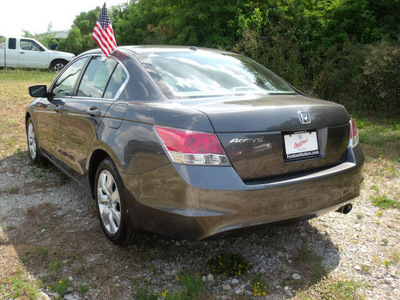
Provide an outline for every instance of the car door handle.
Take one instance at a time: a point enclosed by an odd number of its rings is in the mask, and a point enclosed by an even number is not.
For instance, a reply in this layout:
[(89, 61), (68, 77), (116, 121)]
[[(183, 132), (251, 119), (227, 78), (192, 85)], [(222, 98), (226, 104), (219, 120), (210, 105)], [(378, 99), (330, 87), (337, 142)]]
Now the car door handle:
[(24, 54), (26, 53), (21, 51), (20, 54)]
[(89, 108), (88, 112), (90, 115), (91, 116), (97, 116), (101, 115), (101, 111), (100, 110), (97, 106), (93, 106)]

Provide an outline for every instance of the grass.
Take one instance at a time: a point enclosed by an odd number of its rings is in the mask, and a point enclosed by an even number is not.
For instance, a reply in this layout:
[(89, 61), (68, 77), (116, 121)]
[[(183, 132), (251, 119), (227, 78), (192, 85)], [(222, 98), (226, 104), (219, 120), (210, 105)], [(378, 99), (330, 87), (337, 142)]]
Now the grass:
[[(325, 276), (329, 273), (323, 266), (322, 263), (322, 257), (316, 254), (313, 250), (309, 249), (301, 249), (293, 258), (293, 263), (299, 271), (301, 271), (302, 278), (305, 282), (298, 282), (298, 285), (302, 286), (311, 284), (312, 285), (318, 282)], [(292, 280), (296, 281), (295, 279)]]
[(361, 300), (365, 299), (364, 295), (358, 290), (361, 288), (369, 288), (368, 284), (358, 282), (352, 279), (335, 279), (328, 277), (318, 283), (312, 290), (304, 291), (300, 290), (296, 293), (297, 297), (303, 300), (314, 299), (328, 300), (329, 299), (354, 300)]
[(400, 121), (393, 119), (374, 120), (372, 119), (360, 119), (356, 121), (360, 137), (360, 142), (363, 146), (363, 149), (366, 150), (368, 157), (373, 158), (378, 158), (382, 157), (391, 160), (395, 162), (399, 162), (400, 156)]
[(50, 286), (52, 291), (57, 293), (61, 296), (65, 296), (66, 292), (67, 294), (68, 289), (71, 285), (71, 284), (68, 279), (69, 278), (63, 277), (62, 279), (54, 283)]
[(40, 288), (38, 283), (28, 278), (28, 277), (23, 271), (18, 271), (12, 276), (0, 282), (0, 295), (2, 295), (7, 299), (16, 299), (14, 298), (23, 299), (31, 299), (33, 300), (38, 298), (40, 292)]
[(30, 85), (41, 84), (45, 84), (49, 86), (57, 73), (46, 71), (11, 69), (0, 70), (0, 158), (8, 156), (16, 153), (17, 149), (26, 149), (25, 140), (24, 118), (25, 108), (32, 100), (28, 93), (28, 88)]
[(252, 287), (253, 296), (257, 297), (258, 296), (266, 296), (268, 292), (269, 286), (268, 288), (268, 284), (264, 278), (263, 278), (258, 274), (251, 279), (250, 283)]
[(375, 196), (372, 196), (371, 198), (372, 204), (376, 206), (382, 210), (393, 209), (391, 208), (396, 208), (400, 209), (400, 202), (392, 199), (390, 199), (385, 195), (379, 195)]
[(217, 255), (208, 260), (206, 264), (207, 270), (211, 273), (216, 275), (235, 276), (240, 276), (247, 272), (252, 266), (252, 264), (248, 262), (246, 258), (240, 255), (235, 254), (230, 252), (226, 253), (225, 252)]

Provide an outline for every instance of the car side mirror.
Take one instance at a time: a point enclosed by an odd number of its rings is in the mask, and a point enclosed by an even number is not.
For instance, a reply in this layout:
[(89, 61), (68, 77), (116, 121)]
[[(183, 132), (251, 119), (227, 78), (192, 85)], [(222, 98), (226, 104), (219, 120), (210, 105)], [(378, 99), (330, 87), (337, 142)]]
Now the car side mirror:
[(47, 92), (47, 86), (45, 85), (33, 85), (35, 86), (31, 86), (28, 88), (30, 96), (36, 98), (43, 97), (50, 98), (51, 94)]

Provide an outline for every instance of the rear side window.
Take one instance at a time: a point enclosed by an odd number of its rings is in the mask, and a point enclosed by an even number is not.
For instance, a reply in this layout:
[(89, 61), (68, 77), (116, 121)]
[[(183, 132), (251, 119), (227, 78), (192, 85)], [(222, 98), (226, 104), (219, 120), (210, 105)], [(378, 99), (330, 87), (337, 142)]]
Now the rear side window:
[(9, 38), (8, 43), (9, 41), (8, 46), (8, 48), (11, 49), (16, 49), (16, 38)]
[(69, 66), (65, 71), (58, 79), (54, 86), (52, 93), (56, 95), (55, 96), (63, 97), (64, 96), (72, 96), (73, 91), (77, 80), (78, 79), (83, 67), (84, 67), (87, 60), (87, 58), (83, 58), (79, 60), (78, 60)]
[(118, 64), (108, 84), (105, 92), (103, 97), (112, 99), (115, 98), (118, 92), (123, 84), (127, 78), (127, 74), (123, 68), (120, 64)]
[(91, 60), (89, 65), (84, 74), (78, 90), (77, 96), (89, 97), (98, 98), (102, 98), (104, 91), (105, 91), (110, 78), (117, 64), (116, 60), (110, 59), (103, 60), (99, 55)]

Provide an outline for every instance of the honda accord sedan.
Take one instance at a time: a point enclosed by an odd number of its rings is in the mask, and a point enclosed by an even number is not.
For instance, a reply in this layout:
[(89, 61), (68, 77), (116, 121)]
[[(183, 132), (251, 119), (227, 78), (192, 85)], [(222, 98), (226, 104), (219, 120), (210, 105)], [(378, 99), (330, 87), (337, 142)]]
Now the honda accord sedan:
[(309, 219), (330, 211), (350, 212), (354, 198), (360, 194), (364, 157), (359, 145), (356, 124), (342, 105), (306, 96), (267, 69), (248, 58), (233, 53), (193, 47), (160, 47), (131, 46), (120, 47), (106, 59), (98, 49), (83, 53), (68, 64), (50, 86), (36, 85), (29, 88), (30, 96), (35, 97), (26, 110), (26, 131), (30, 159), (35, 163), (45, 158), (87, 189), (95, 200), (101, 226), (107, 237), (117, 245), (130, 244), (144, 231), (182, 238), (201, 239), (232, 230), (292, 219)]

